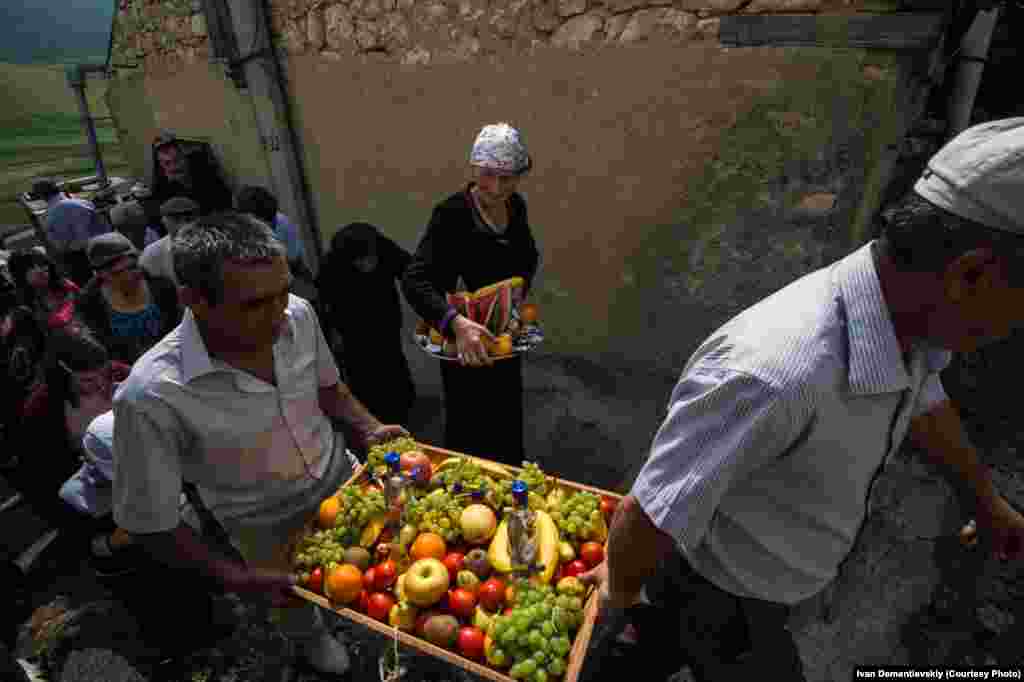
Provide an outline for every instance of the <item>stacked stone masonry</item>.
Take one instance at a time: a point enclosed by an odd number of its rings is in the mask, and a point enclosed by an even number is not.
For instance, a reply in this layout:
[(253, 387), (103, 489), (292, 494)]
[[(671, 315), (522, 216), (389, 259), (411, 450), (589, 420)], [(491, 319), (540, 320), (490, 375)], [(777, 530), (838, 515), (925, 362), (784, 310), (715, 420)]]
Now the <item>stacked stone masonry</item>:
[[(717, 39), (720, 15), (747, 13), (801, 13), (899, 10), (896, 0), (274, 0), (270, 4), (272, 30), (276, 45), (289, 55), (315, 55), (334, 60), (369, 58), (411, 65), (506, 58), (548, 47), (577, 51), (598, 50), (610, 45), (663, 41), (674, 44)], [(138, 63), (146, 66), (159, 62), (187, 65), (209, 58), (209, 42), (200, 0), (121, 0), (115, 36), (115, 63)]]

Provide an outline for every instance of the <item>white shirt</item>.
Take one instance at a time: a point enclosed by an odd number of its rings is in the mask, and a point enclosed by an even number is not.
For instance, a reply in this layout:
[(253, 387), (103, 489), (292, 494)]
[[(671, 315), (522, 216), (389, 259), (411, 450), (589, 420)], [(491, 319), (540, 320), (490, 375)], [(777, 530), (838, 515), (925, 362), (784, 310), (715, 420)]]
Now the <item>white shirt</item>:
[(168, 279), (178, 286), (178, 281), (173, 266), (172, 249), (171, 251), (172, 239), (170, 235), (166, 235), (145, 247), (140, 257), (139, 263), (143, 270), (155, 277), (162, 277)]
[(334, 469), (349, 466), (343, 441), (319, 407), (318, 390), (338, 384), (339, 372), (309, 303), (291, 295), (286, 310), (288, 325), (274, 346), (276, 387), (209, 356), (191, 311), (186, 311), (182, 323), (136, 362), (130, 375), (114, 395), (115, 435), (114, 517), (117, 524), (134, 534), (167, 531), (178, 525), (181, 478), (195, 483), (206, 506), (227, 528), (265, 524), (306, 511), (312, 514), (320, 500), (338, 488)]
[(719, 587), (738, 595), (791, 604), (814, 595), (829, 583), (853, 545), (866, 514), (871, 484), (890, 456), (900, 447), (912, 417), (926, 412), (947, 399), (937, 373), (949, 363), (950, 352), (916, 346), (905, 363), (881, 291), (870, 243), (839, 262), (803, 277), (735, 317), (708, 338), (689, 361), (671, 397), (668, 414), (653, 441), (650, 456), (631, 491), (655, 525), (675, 538), (694, 568)]

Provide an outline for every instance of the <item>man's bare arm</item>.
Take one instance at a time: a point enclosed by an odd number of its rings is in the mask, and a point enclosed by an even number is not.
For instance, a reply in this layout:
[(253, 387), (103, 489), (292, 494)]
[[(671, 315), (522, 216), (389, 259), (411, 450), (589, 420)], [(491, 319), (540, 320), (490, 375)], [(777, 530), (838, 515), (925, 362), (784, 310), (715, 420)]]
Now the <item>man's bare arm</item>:
[(133, 535), (134, 539), (156, 560), (173, 568), (197, 571), (204, 576), (225, 585), (234, 581), (241, 567), (238, 563), (229, 559), (213, 549), (187, 524), (182, 523), (175, 529), (163, 532)]
[(978, 506), (990, 506), (1000, 497), (993, 485), (990, 468), (981, 463), (977, 449), (970, 443), (959, 414), (950, 401), (944, 401), (929, 412), (914, 419), (911, 423), (909, 438), (913, 444), (923, 450), (926, 457), (937, 466), (943, 474), (956, 489), (963, 502), (974, 508)]
[(607, 548), (608, 590), (610, 607), (626, 608), (633, 603), (647, 580), (655, 573), (659, 565), (676, 548), (674, 539), (656, 527), (633, 496), (629, 495), (622, 500), (612, 521)]
[(324, 413), (331, 417), (340, 420), (359, 437), (364, 440), (380, 428), (381, 424), (354, 395), (344, 383), (340, 381), (333, 386), (319, 389), (318, 398), (319, 404)]
[(273, 603), (288, 603), (287, 592), (297, 581), (294, 575), (284, 572), (246, 566), (224, 556), (201, 539), (190, 526), (182, 523), (175, 530), (133, 536), (146, 552), (158, 561), (173, 568), (197, 572), (220, 585), (227, 591), (243, 594), (267, 594)]

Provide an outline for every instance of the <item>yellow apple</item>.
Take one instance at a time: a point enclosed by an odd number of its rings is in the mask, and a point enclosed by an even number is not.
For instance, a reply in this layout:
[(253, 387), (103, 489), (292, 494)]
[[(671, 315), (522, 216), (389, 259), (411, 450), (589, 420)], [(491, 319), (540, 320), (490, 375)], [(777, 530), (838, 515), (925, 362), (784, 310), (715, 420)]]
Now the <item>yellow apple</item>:
[(481, 544), (487, 542), (494, 534), (497, 527), (497, 519), (495, 514), (488, 506), (481, 504), (471, 504), (464, 509), (460, 517), (460, 524), (463, 536), (469, 544)]
[(432, 558), (419, 559), (411, 565), (408, 571), (404, 574), (403, 589), (406, 599), (414, 605), (424, 607), (437, 603), (449, 588), (449, 575), (447, 567), (439, 560)]

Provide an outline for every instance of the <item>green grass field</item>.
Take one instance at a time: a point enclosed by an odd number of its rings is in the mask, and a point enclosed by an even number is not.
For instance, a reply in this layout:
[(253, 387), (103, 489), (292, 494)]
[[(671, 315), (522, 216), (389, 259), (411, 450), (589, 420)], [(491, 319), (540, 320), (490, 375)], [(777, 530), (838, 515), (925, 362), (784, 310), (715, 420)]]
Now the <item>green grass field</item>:
[[(24, 65), (0, 64), (0, 92), (11, 95), (8, 105), (0, 109), (0, 225), (26, 223), (28, 218), (24, 211), (14, 200), (19, 193), (27, 190), (35, 177), (48, 176), (70, 178), (93, 174), (95, 170), (88, 148), (86, 135), (80, 121), (77, 103), (65, 80), (63, 67), (59, 65)], [(115, 131), (109, 120), (96, 121), (97, 137), (108, 174), (124, 174), (128, 171), (120, 151)], [(92, 116), (101, 118), (109, 115), (104, 98), (106, 82), (101, 79), (89, 79), (87, 91)]]

